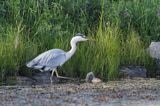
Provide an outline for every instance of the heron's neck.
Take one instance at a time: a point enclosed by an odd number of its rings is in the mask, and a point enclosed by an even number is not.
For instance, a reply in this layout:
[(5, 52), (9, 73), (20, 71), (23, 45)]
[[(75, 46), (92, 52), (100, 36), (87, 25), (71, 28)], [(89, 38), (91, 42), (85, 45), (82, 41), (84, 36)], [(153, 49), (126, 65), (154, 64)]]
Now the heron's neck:
[(75, 42), (71, 42), (71, 48), (67, 53), (67, 57), (66, 55), (67, 60), (71, 58), (75, 52), (77, 48), (76, 45), (76, 43)]

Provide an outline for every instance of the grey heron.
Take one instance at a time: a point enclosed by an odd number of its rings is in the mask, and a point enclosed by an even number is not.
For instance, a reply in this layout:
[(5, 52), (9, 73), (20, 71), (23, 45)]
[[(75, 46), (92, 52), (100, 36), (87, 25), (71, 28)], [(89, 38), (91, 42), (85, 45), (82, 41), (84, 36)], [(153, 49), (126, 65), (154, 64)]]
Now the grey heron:
[(50, 77), (51, 82), (53, 82), (52, 79), (54, 72), (55, 72), (57, 78), (62, 78), (71, 79), (68, 77), (63, 77), (58, 75), (57, 69), (60, 65), (61, 66), (68, 60), (72, 57), (75, 52), (77, 47), (76, 46), (77, 43), (80, 42), (89, 40), (85, 37), (86, 36), (80, 33), (79, 33), (77, 34), (76, 35), (76, 36), (72, 38), (70, 42), (71, 46), (71, 49), (67, 52), (66, 52), (61, 49), (52, 49), (42, 53), (32, 60), (25, 65), (30, 68), (39, 69), (41, 72), (46, 71), (52, 71), (52, 73)]

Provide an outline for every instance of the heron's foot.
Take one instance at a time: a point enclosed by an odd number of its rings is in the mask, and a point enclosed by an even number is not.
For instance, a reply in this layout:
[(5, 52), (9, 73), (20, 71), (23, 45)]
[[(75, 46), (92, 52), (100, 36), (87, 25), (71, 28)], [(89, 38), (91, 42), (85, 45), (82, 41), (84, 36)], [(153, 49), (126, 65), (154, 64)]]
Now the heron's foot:
[(53, 78), (50, 77), (50, 82), (51, 84), (56, 83), (62, 82), (61, 81), (61, 80), (55, 76), (51, 77)]
[(51, 83), (53, 83), (53, 80), (51, 76), (50, 79)]

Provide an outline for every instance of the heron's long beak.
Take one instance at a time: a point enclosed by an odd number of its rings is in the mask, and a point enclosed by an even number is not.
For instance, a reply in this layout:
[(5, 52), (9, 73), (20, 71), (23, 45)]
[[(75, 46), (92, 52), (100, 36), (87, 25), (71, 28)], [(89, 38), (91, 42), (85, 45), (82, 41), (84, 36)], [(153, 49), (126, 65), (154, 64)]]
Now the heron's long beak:
[(94, 39), (88, 39), (91, 41), (97, 41)]
[(89, 41), (96, 41), (96, 40), (92, 38), (88, 38)]

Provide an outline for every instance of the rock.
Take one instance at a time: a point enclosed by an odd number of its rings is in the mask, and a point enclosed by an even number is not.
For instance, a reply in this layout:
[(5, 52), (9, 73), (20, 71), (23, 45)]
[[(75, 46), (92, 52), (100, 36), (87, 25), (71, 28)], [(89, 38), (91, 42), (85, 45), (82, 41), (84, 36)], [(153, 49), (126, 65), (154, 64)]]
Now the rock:
[(139, 77), (146, 78), (147, 77), (146, 72), (147, 74), (147, 71), (144, 67), (140, 66), (127, 66), (129, 67), (124, 67), (120, 68), (119, 72), (120, 70), (119, 74), (120, 72), (120, 76), (125, 77), (133, 78), (134, 77)]
[(31, 85), (35, 84), (35, 80), (32, 79), (24, 76), (17, 76), (17, 84), (20, 85)]
[(93, 72), (89, 72), (86, 77), (85, 81), (89, 83), (96, 83), (103, 82), (98, 78), (96, 78)]
[(93, 72), (89, 72), (86, 77), (85, 81), (89, 83), (93, 82), (92, 81), (95, 77)]
[(94, 83), (98, 83), (103, 82), (98, 78), (93, 78), (91, 82)]
[(160, 59), (160, 42), (151, 42), (151, 44), (150, 44), (148, 49), (147, 49), (151, 57), (156, 59)]
[[(47, 71), (48, 72), (42, 72), (36, 73), (31, 77), (36, 80), (36, 84), (45, 84), (50, 83), (50, 80), (51, 72)], [(59, 82), (59, 79), (57, 77), (53, 76), (52, 79), (53, 79), (53, 83), (55, 83)]]
[(156, 77), (160, 77), (160, 59), (155, 59), (156, 69)]
[(50, 72), (38, 72), (40, 73), (36, 73), (31, 77), (34, 79), (38, 81), (39, 82), (44, 83), (49, 81), (50, 79), (50, 74), (51, 76)]
[[(37, 85), (50, 84), (50, 79), (51, 73), (49, 72), (40, 72), (38, 73), (34, 73), (34, 74), (31, 78), (23, 76), (17, 76), (17, 83), (20, 85)], [(58, 82), (58, 79), (53, 76), (53, 82)]]
[(155, 59), (156, 67), (157, 68), (156, 71), (156, 76), (160, 76), (160, 42), (151, 42), (151, 44), (149, 46), (148, 51), (150, 56), (154, 59)]

